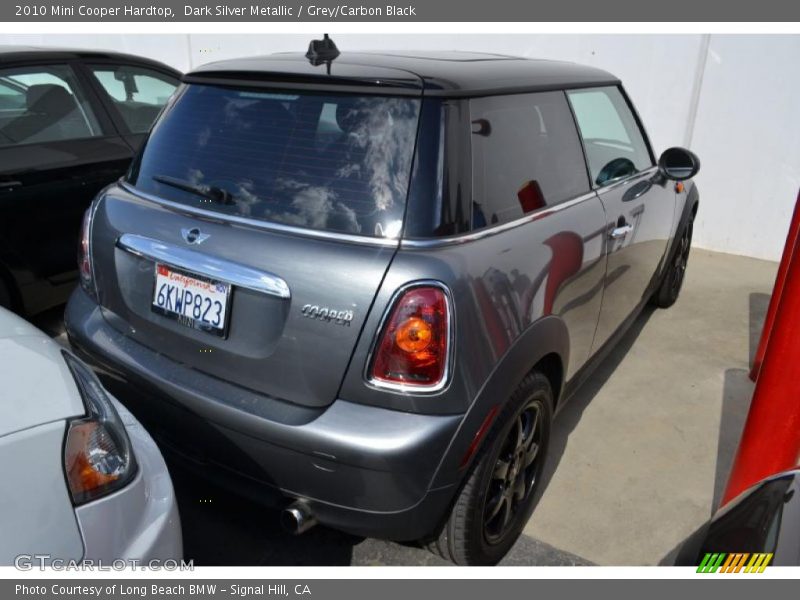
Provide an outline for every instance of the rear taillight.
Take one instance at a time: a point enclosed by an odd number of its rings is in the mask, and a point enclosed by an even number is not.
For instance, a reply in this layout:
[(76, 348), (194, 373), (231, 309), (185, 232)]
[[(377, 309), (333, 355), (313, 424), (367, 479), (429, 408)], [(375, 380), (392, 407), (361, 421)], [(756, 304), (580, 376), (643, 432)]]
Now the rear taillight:
[(374, 351), (370, 371), (370, 382), (380, 386), (411, 388), (421, 392), (439, 389), (446, 384), (450, 349), (451, 314), (448, 294), (441, 286), (421, 284), (407, 289), (397, 297), (384, 324)]
[(94, 295), (94, 285), (91, 258), (90, 239), (91, 225), (93, 210), (91, 205), (84, 214), (81, 229), (78, 253), (78, 262), (80, 283), (84, 290), (93, 295)]

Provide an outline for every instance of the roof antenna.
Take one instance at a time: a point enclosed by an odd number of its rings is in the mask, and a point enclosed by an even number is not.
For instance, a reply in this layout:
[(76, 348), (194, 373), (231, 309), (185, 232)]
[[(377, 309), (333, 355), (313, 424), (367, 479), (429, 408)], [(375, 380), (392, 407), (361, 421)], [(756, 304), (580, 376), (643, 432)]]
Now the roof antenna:
[(332, 61), (338, 57), (340, 53), (334, 42), (330, 38), (326, 32), (322, 40), (312, 40), (309, 45), (306, 57), (313, 66), (318, 66), (325, 63), (327, 67), (327, 74), (330, 75)]

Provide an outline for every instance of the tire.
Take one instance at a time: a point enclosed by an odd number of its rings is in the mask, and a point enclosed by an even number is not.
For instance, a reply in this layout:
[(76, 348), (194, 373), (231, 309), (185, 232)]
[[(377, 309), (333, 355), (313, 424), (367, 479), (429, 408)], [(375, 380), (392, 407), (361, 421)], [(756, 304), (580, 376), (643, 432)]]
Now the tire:
[[(504, 557), (518, 539), (534, 508), (549, 444), (553, 410), (553, 393), (548, 379), (542, 373), (532, 372), (522, 382), (512, 395), (490, 431), (446, 522), (435, 539), (427, 544), (428, 549), (458, 565), (494, 565)], [(532, 461), (525, 467), (526, 453), (533, 454)]]
[(687, 222), (682, 229), (675, 253), (670, 262), (659, 286), (652, 298), (652, 303), (659, 308), (669, 308), (677, 301), (684, 281), (690, 253), (693, 230), (694, 215), (690, 215)]

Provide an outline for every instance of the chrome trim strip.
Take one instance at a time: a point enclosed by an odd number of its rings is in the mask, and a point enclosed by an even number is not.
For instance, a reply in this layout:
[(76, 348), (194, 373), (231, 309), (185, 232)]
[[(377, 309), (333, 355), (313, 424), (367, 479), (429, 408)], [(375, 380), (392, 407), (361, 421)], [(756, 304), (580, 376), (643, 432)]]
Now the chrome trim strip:
[(140, 191), (127, 182), (119, 181), (119, 186), (129, 193), (139, 198), (150, 201), (182, 214), (200, 217), (217, 222), (232, 223), (256, 229), (333, 241), (384, 247), (397, 247), (400, 239), (394, 238), (380, 238), (308, 229), (242, 217), (189, 206)]
[[(455, 352), (455, 328), (454, 323), (455, 313), (450, 290), (444, 283), (436, 280), (416, 280), (400, 286), (393, 294), (381, 318), (365, 362), (363, 378), (368, 385), (374, 388), (396, 392), (409, 395), (432, 395), (440, 392), (448, 387), (450, 383)], [(440, 381), (432, 385), (417, 385), (388, 382), (371, 377), (371, 373), (374, 353), (381, 338), (386, 324), (397, 302), (407, 290), (426, 286), (438, 287), (444, 292), (447, 314), (447, 353), (444, 372)]]
[(474, 232), (439, 238), (421, 239), (401, 239), (401, 249), (424, 249), (463, 244), (495, 235), (522, 226), (578, 204), (597, 196), (596, 191), (593, 190), (587, 193), (557, 205), (544, 208), (516, 220), (489, 228), (482, 229)]
[(134, 255), (181, 269), (236, 286), (288, 300), (291, 296), (289, 288), (285, 280), (273, 274), (248, 267), (244, 265), (135, 234), (123, 234), (116, 242), (117, 247)]
[(595, 187), (595, 191), (601, 196), (608, 192), (619, 188), (648, 177), (655, 175), (658, 170), (658, 166), (652, 166), (641, 171), (615, 181), (610, 182), (607, 185)]

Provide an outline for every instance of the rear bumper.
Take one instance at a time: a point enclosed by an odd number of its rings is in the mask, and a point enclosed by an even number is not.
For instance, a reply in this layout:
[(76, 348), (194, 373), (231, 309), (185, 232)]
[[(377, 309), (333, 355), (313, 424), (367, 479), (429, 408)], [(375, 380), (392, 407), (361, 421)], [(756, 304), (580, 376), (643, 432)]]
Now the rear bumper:
[(136, 342), (109, 325), (99, 306), (79, 288), (70, 298), (65, 317), (69, 339), (75, 350), (97, 368), (106, 386), (139, 418), (167, 453), (173, 453), (208, 476), (264, 502), (286, 502), (286, 498), (303, 498), (321, 523), (356, 534), (399, 540), (421, 539), (433, 531), (445, 515), (456, 489), (454, 485), (433, 489), (429, 487), (463, 417), (459, 416), (436, 416), (405, 413), (338, 400), (323, 409), (303, 407), (272, 399), (187, 368)]

